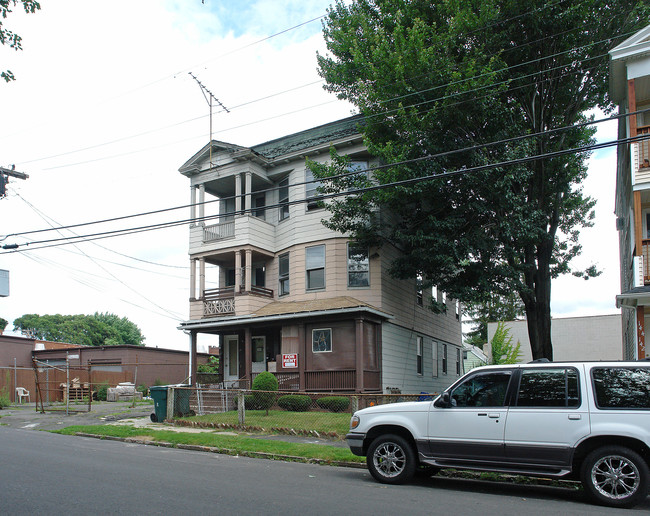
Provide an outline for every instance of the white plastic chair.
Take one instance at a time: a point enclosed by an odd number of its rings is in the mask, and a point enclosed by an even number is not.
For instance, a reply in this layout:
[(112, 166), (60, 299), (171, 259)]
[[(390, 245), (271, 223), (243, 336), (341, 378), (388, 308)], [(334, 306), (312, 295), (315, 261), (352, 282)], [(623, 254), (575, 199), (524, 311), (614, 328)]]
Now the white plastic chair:
[(27, 398), (28, 402), (30, 402), (30, 392), (24, 388), (22, 387), (17, 387), (16, 389), (16, 393), (19, 403), (23, 404), (22, 403), (24, 398)]

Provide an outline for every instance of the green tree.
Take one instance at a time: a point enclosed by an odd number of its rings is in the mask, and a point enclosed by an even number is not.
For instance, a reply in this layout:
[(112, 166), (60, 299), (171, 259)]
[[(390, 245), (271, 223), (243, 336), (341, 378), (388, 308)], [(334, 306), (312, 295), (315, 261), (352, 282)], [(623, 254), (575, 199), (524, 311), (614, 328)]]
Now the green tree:
[[(21, 3), (23, 8), (26, 13), (35, 13), (36, 10), (40, 10), (40, 3), (34, 0), (0, 0), (0, 15), (3, 20), (7, 18), (8, 14), (12, 12), (11, 7)], [(2, 21), (0, 21), (0, 44), (7, 45), (17, 51), (22, 49), (22, 39), (19, 35), (8, 29), (4, 26)], [(10, 69), (0, 72), (1, 78), (8, 82), (16, 79)]]
[(492, 339), (490, 342), (491, 352), (491, 358), (489, 363), (493, 365), (508, 364), (514, 364), (518, 362), (522, 354), (520, 350), (521, 345), (519, 341), (514, 346), (512, 342), (513, 338), (510, 334), (510, 331), (503, 322), (499, 322)]
[(143, 345), (144, 337), (137, 326), (125, 318), (120, 318), (112, 314), (99, 314), (93, 315), (48, 315), (26, 314), (14, 320), (14, 331), (29, 331), (34, 338), (56, 342), (63, 342), (73, 344), (89, 346), (118, 345), (128, 344), (135, 345)]
[(277, 378), (271, 373), (265, 370), (255, 377), (252, 384), (252, 391), (259, 391), (253, 393), (254, 404), (262, 410), (266, 410), (266, 415), (268, 415), (270, 407), (274, 404), (276, 397), (275, 391), (278, 391), (279, 387)]
[(8, 321), (5, 319), (1, 317), (0, 318), (0, 334), (2, 333), (8, 324)]
[(487, 295), (484, 300), (477, 302), (475, 301), (467, 303), (463, 306), (464, 315), (469, 318), (473, 325), (472, 329), (465, 334), (465, 340), (468, 344), (476, 346), (482, 349), (487, 342), (488, 338), (488, 323), (492, 322), (509, 321), (520, 318), (525, 315), (525, 312), (522, 301), (516, 293), (511, 293), (505, 296)]
[(328, 52), (318, 56), (319, 71), (329, 91), (357, 106), (365, 121), (360, 126), (369, 152), (390, 166), (374, 170), (370, 177), (360, 174), (335, 178), (346, 170), (346, 160), (333, 154), (330, 167), (308, 163), (318, 178), (331, 178), (323, 182), (322, 193), (339, 193), (375, 185), (395, 185), (338, 198), (326, 205), (333, 215), (325, 225), (348, 234), (364, 245), (391, 245), (402, 252), (389, 269), (396, 278), (426, 278), (425, 286), (434, 285), (463, 302), (481, 302), (486, 294), (503, 296), (516, 291), (524, 304), (533, 358), (552, 358), (550, 304), (552, 279), (567, 272), (588, 278), (598, 273), (594, 267), (573, 271), (570, 261), (580, 253), (579, 230), (592, 224), (594, 200), (583, 194), (581, 184), (587, 173), (586, 153), (567, 151), (592, 144), (594, 129), (587, 126), (570, 130), (560, 129), (586, 121), (585, 111), (595, 107), (612, 108), (608, 95), (608, 50), (647, 22), (650, 5), (642, 0), (583, 0), (577, 4), (544, 0), (354, 0), (348, 7), (340, 0), (329, 10), (323, 28)]

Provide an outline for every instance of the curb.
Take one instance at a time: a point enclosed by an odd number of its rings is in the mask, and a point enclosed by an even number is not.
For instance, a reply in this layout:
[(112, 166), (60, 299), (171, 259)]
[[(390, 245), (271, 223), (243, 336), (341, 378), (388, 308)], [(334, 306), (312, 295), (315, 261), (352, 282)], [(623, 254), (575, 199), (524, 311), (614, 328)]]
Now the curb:
[[(177, 444), (161, 441), (156, 441), (130, 437), (126, 438), (111, 436), (105, 436), (80, 432), (75, 432), (76, 436), (107, 440), (119, 441), (128, 443), (179, 449), (236, 456), (293, 462), (353, 468), (358, 469), (366, 469), (366, 464), (362, 463), (342, 461), (333, 461), (295, 456), (275, 454), (263, 452), (241, 452), (231, 449), (197, 445)], [(499, 478), (491, 479), (481, 478), (482, 473), (468, 470), (466, 471), (449, 469), (441, 471), (438, 475), (447, 478), (477, 480), (508, 484), (514, 484), (558, 487), (575, 490), (580, 489), (581, 485), (579, 481), (530, 477), (508, 474), (495, 474)]]

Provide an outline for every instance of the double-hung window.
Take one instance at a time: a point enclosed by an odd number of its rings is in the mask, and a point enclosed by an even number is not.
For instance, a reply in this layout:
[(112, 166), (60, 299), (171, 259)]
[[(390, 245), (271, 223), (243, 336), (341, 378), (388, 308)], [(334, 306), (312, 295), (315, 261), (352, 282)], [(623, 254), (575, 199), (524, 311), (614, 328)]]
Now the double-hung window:
[(317, 189), (321, 186), (321, 182), (315, 179), (313, 173), (308, 167), (305, 172), (305, 188), (307, 203), (307, 209), (308, 211), (320, 208), (319, 203), (320, 194)]
[(423, 344), (423, 340), (421, 336), (416, 336), (416, 367), (418, 376), (423, 374), (423, 352), (422, 348)]
[(447, 344), (443, 344), (442, 347), (442, 372), (447, 375), (448, 353), (448, 348)]
[(306, 248), (306, 290), (325, 289), (325, 245), (319, 245)]
[(348, 243), (347, 267), (348, 271), (348, 287), (369, 287), (369, 266), (368, 249), (363, 247), (359, 247), (352, 243)]
[(279, 220), (283, 220), (289, 217), (289, 179), (288, 177), (279, 182)]
[(289, 253), (286, 253), (279, 256), (279, 296), (285, 295), (290, 293), (289, 270)]

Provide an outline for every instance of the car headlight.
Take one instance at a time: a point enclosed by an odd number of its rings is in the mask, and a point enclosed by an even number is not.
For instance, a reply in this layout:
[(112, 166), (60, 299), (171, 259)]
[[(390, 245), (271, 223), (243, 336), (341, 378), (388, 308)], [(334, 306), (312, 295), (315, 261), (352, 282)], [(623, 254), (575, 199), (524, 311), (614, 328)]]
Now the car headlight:
[(350, 422), (350, 429), (354, 429), (358, 427), (360, 423), (360, 419), (357, 415), (353, 415)]

